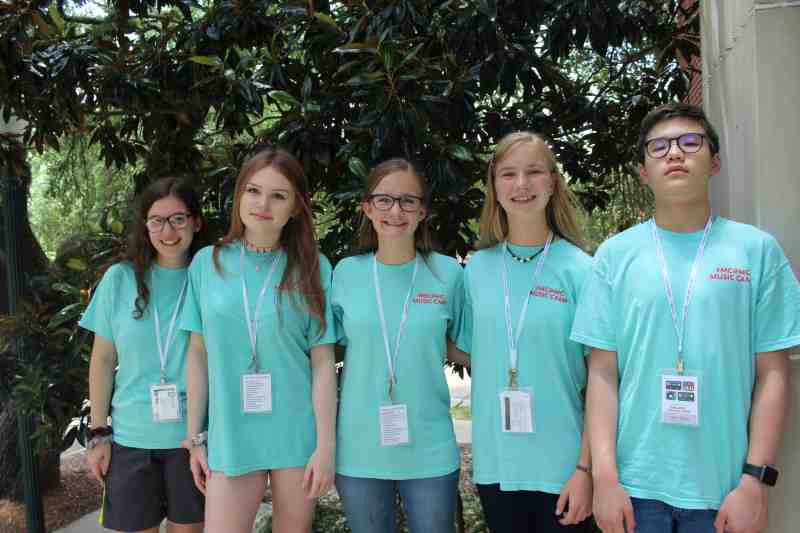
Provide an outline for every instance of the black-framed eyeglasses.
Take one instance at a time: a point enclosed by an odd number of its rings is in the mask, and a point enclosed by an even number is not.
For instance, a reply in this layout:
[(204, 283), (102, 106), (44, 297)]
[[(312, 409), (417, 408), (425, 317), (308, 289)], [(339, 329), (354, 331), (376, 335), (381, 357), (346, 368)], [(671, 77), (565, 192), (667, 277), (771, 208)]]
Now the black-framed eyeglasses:
[(167, 217), (153, 216), (146, 219), (145, 224), (150, 233), (157, 233), (163, 230), (166, 223), (169, 223), (173, 229), (178, 230), (185, 228), (192, 215), (190, 213), (178, 212)]
[(376, 209), (380, 211), (389, 211), (394, 207), (395, 202), (399, 204), (401, 210), (410, 213), (419, 211), (423, 203), (423, 198), (413, 195), (405, 195), (397, 197), (387, 194), (370, 194), (367, 198), (371, 205)]
[(673, 140), (675, 141), (679, 149), (686, 154), (699, 152), (703, 146), (706, 135), (699, 133), (685, 133), (676, 137), (662, 137), (650, 139), (645, 142), (645, 148), (646, 152), (651, 158), (658, 159), (663, 158), (670, 152)]

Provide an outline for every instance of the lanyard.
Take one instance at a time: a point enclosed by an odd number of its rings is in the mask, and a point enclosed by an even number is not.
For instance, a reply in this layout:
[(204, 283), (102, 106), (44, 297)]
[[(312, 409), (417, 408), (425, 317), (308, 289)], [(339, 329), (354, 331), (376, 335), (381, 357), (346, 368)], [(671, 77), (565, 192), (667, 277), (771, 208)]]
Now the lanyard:
[(509, 375), (509, 388), (515, 391), (517, 387), (518, 365), (518, 344), (522, 332), (530, 298), (530, 294), (536, 287), (536, 281), (540, 274), (548, 254), (553, 238), (553, 233), (550, 231), (543, 250), (536, 264), (532, 281), (532, 289), (526, 293), (526, 295), (518, 322), (516, 336), (513, 333), (510, 299), (509, 277), (507, 261), (506, 257), (508, 249), (508, 242), (504, 241), (502, 253), (502, 270), (504, 294), (504, 306), (510, 362)]
[(251, 319), (249, 299), (245, 277), (244, 259), (245, 253), (245, 246), (243, 242), (240, 245), (240, 270), (244, 310), (251, 348), (251, 360), (248, 368), (253, 368), (257, 374), (259, 369), (256, 353), (258, 324), (261, 313), (261, 309), (266, 291), (276, 268), (280, 254), (276, 253), (258, 296), (256, 304), (255, 316)]
[(399, 353), (401, 340), (404, 331), (408, 316), (408, 311), (411, 298), (414, 288), (419, 266), (419, 256), (416, 256), (411, 282), (403, 307), (402, 313), (395, 344), (394, 356), (390, 350), (389, 337), (382, 299), (378, 274), (377, 255), (373, 257), (373, 277), (376, 299), (382, 331), (389, 372), (389, 395), (392, 402), (394, 402), (394, 387), (397, 383), (396, 370), (397, 357)]
[(678, 347), (677, 371), (681, 376), (685, 371), (683, 354), (685, 331), (685, 326), (694, 283), (699, 265), (702, 259), (713, 222), (712, 214), (705, 225), (704, 232), (691, 268), (683, 304), (682, 316), (679, 321), (667, 265), (662, 244), (654, 218), (650, 218), (651, 231), (656, 248), (657, 255), (660, 265), (667, 299), (670, 309), (672, 320), (676, 334)]
[(154, 294), (155, 280), (154, 274), (151, 274), (150, 294), (154, 312), (155, 333), (160, 361), (160, 380), (162, 384), (166, 382), (166, 363), (170, 347), (174, 341), (175, 325), (178, 313), (181, 307), (181, 303), (188, 283), (188, 277), (184, 282), (180, 291), (170, 322), (167, 332), (166, 338), (162, 344), (160, 329), (160, 320)]

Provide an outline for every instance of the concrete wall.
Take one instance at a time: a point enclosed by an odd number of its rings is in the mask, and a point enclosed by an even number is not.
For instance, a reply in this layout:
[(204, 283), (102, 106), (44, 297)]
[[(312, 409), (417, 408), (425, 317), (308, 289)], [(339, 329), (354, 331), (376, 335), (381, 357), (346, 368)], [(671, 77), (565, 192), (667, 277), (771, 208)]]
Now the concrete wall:
[[(702, 48), (704, 87), (704, 107), (721, 135), (723, 171), (712, 183), (712, 199), (715, 211), (722, 215), (758, 226), (774, 235), (782, 245), (796, 274), (800, 274), (800, 135), (800, 1), (702, 0)], [(793, 406), (779, 462), (781, 477), (778, 487), (771, 491), (769, 533), (794, 533), (800, 530), (800, 423), (800, 353), (792, 357), (793, 390)]]

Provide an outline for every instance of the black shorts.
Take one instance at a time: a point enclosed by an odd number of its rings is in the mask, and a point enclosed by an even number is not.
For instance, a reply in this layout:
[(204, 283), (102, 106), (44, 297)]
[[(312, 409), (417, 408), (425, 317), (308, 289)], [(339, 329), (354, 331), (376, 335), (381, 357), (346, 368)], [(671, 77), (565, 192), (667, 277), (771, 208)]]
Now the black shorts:
[(559, 495), (536, 491), (501, 491), (499, 484), (477, 484), (479, 495), (483, 509), (485, 520), (491, 533), (591, 533), (593, 523), (591, 519), (587, 519), (579, 524), (566, 526), (561, 525), (558, 521), (559, 517), (554, 513)]
[(165, 517), (175, 524), (190, 524), (204, 521), (204, 497), (194, 484), (189, 464), (189, 452), (183, 448), (154, 450), (126, 447), (113, 442), (110, 463), (106, 478), (106, 487), (102, 515), (102, 527), (124, 532), (144, 530), (158, 526)]

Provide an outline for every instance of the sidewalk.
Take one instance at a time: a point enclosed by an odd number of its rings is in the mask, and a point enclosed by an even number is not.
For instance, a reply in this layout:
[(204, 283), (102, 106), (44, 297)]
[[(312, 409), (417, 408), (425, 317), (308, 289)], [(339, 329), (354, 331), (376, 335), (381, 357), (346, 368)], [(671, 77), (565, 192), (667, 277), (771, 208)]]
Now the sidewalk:
[[(91, 513), (61, 529), (56, 530), (54, 533), (108, 533), (108, 530), (98, 524), (99, 509)], [(262, 524), (271, 514), (272, 509), (270, 504), (262, 503), (257, 515), (254, 531), (257, 531)], [(161, 533), (166, 533), (166, 522), (162, 522)]]

